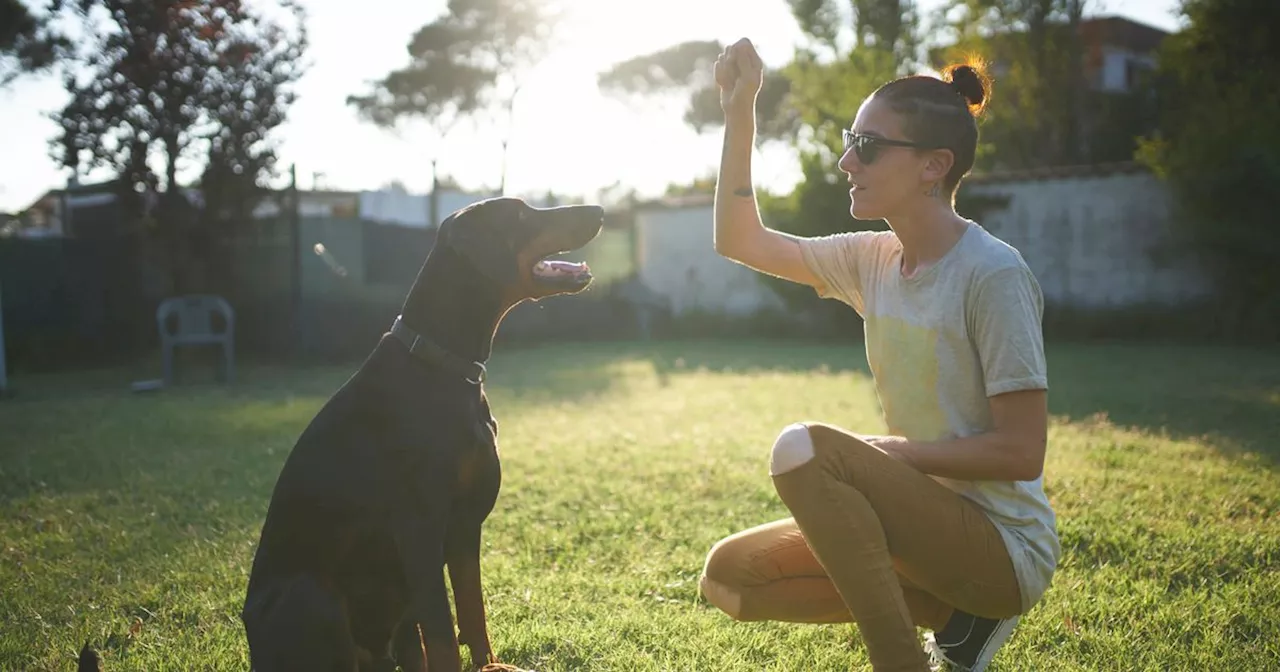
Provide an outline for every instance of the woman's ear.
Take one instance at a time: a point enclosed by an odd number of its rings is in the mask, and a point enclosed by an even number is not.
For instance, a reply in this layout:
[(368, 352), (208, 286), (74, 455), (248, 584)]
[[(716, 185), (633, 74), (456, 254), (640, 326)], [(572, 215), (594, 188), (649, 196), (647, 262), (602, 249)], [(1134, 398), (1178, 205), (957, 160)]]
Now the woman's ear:
[(920, 180), (925, 183), (941, 182), (949, 173), (955, 162), (954, 153), (948, 149), (931, 150), (927, 153)]

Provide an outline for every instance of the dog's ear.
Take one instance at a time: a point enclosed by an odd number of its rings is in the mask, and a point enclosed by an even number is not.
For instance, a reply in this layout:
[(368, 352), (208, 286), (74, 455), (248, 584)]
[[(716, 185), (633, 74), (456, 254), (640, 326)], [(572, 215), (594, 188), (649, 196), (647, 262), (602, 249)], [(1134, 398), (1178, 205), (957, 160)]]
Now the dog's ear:
[(499, 285), (508, 285), (516, 283), (519, 279), (514, 242), (509, 236), (499, 235), (497, 228), (484, 222), (456, 221), (450, 229), (446, 243), (455, 252), (472, 264), (476, 269)]

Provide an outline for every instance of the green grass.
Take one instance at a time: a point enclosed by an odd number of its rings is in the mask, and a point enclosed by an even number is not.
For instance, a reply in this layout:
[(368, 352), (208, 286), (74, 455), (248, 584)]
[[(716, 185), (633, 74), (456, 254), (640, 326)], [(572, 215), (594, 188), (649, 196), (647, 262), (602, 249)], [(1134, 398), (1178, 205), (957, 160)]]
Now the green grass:
[[(734, 622), (699, 601), (695, 582), (707, 548), (724, 534), (785, 515), (767, 477), (767, 453), (778, 428), (797, 419), (821, 419), (871, 433), (883, 429), (860, 346), (705, 342), (655, 345), (570, 345), (499, 353), (491, 368), (490, 392), (500, 424), (506, 483), (486, 528), (483, 564), (493, 642), (502, 659), (544, 672), (576, 670), (866, 670), (865, 652), (853, 627)], [(247, 669), (247, 649), (237, 616), (256, 538), (275, 476), (296, 435), (352, 367), (303, 370), (244, 366), (233, 390), (198, 383), (149, 396), (125, 392), (129, 372), (17, 378), (17, 395), (0, 406), (0, 669), (67, 670), (85, 639), (103, 647), (108, 670)], [(1050, 349), (1052, 425), (1046, 484), (1058, 514), (1066, 557), (1052, 587), (997, 659), (997, 670), (1276, 670), (1280, 645), (1280, 354), (1228, 349), (1058, 346)]]

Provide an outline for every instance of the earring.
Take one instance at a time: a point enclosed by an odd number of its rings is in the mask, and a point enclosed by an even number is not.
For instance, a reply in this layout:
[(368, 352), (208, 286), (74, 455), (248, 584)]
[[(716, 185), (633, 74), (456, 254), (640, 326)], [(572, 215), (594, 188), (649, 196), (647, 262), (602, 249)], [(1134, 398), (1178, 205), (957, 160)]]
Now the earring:
[(930, 189), (925, 195), (931, 197), (936, 198), (940, 197), (941, 193), (940, 187), (940, 183), (935, 182)]

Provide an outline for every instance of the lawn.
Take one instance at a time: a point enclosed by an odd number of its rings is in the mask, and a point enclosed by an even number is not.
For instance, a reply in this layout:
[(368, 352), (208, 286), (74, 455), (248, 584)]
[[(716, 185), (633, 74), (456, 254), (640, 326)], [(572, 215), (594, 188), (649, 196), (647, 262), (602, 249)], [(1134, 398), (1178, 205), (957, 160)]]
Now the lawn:
[[(733, 622), (698, 599), (696, 581), (707, 547), (730, 531), (786, 515), (767, 478), (768, 449), (779, 427), (798, 419), (826, 420), (871, 433), (883, 429), (860, 346), (694, 342), (560, 346), (500, 352), (491, 365), (490, 393), (500, 425), (506, 483), (486, 528), (483, 564), (494, 646), (503, 659), (537, 671), (865, 670), (866, 655), (853, 627)], [(104, 651), (107, 670), (247, 669), (247, 651), (238, 616), (253, 549), (274, 479), (297, 434), (352, 366), (298, 370), (263, 365), (242, 367), (235, 388), (196, 383), (147, 396), (125, 392), (130, 371), (16, 378), (17, 395), (0, 403), (0, 670), (68, 670), (81, 643), (90, 639)], [(1049, 495), (1058, 511), (1065, 556), (1055, 583), (997, 659), (996, 670), (1264, 670), (1280, 664), (1280, 353), (1212, 348), (1063, 345), (1049, 349), (1053, 422), (1046, 470)]]

